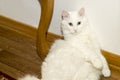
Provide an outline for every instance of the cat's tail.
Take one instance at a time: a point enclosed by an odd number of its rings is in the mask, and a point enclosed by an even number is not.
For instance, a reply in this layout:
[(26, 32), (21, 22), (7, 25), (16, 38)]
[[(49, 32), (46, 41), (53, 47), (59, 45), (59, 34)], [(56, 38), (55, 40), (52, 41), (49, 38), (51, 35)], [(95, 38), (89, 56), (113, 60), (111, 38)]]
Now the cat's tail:
[(18, 80), (41, 80), (35, 76), (29, 75), (25, 75), (27, 76), (16, 79)]

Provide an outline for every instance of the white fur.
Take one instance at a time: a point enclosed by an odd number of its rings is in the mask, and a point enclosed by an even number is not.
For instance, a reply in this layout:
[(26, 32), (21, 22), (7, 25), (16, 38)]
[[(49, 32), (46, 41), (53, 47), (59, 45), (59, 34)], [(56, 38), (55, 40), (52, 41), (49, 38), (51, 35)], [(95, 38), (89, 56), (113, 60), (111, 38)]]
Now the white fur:
[(37, 76), (26, 75), (27, 76), (17, 79), (20, 80), (41, 80), (36, 77)]
[[(105, 77), (109, 77), (111, 73), (110, 72), (107, 62), (103, 55), (101, 54), (100, 49), (92, 33), (91, 32), (90, 27), (89, 25), (86, 17), (85, 14), (81, 14), (81, 13), (85, 13), (82, 7), (82, 12), (65, 12), (65, 10), (63, 16), (62, 14), (62, 19), (61, 28), (63, 33), (64, 39), (65, 40), (56, 40), (52, 46), (45, 60), (42, 65), (42, 79), (40, 80), (99, 80), (101, 74), (105, 76)], [(76, 24), (80, 21), (81, 21), (81, 23), (80, 25)], [(72, 24), (72, 26), (69, 25), (69, 22), (73, 23)], [(22, 79), (25, 80), (29, 80), (27, 79)]]

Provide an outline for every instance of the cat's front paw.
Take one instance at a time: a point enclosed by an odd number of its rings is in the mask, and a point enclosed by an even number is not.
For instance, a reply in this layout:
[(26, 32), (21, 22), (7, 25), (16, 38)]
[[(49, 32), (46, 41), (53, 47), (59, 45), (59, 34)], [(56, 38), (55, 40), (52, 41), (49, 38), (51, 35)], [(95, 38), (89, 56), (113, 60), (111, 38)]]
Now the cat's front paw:
[(103, 66), (101, 61), (98, 59), (93, 59), (92, 62), (93, 66), (98, 69), (102, 69)]
[(104, 77), (110, 77), (111, 73), (111, 71), (107, 68), (106, 70), (106, 68), (102, 70), (102, 73)]

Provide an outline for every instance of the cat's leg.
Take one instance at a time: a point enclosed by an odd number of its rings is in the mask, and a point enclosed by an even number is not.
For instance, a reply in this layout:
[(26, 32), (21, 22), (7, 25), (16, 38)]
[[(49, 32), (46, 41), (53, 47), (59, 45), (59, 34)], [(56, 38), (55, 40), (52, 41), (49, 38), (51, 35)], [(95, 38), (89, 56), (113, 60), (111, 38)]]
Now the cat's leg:
[(96, 57), (92, 57), (91, 60), (91, 61), (95, 68), (96, 67), (97, 69), (101, 69), (102, 68), (102, 64), (100, 60)]
[(81, 49), (82, 54), (83, 52), (84, 58), (85, 60), (90, 63), (93, 64), (94, 67), (98, 69), (102, 69), (102, 65), (103, 66), (101, 61), (99, 57), (94, 53), (96, 52), (94, 52), (87, 47), (86, 46), (82, 46), (85, 47)]
[[(82, 47), (81, 48), (81, 52), (83, 53), (85, 60), (91, 63), (91, 65), (92, 63), (94, 67), (98, 69), (102, 69), (102, 65), (103, 67), (101, 60), (92, 47), (93, 46), (90, 46), (87, 44), (88, 45), (84, 44), (81, 43)], [(90, 43), (90, 45), (91, 45), (91, 44)]]
[(110, 70), (108, 66), (108, 64), (105, 58), (102, 54), (103, 53), (98, 52), (100, 53), (98, 54), (102, 62), (103, 66), (102, 71), (102, 75), (103, 73), (104, 77), (109, 77), (111, 74)]
[[(84, 57), (82, 57), (86, 59), (85, 60), (92, 64), (93, 64), (94, 67), (98, 69), (102, 69), (102, 65), (103, 67), (101, 59), (99, 57), (96, 53), (93, 47), (93, 46), (90, 45), (94, 45), (92, 43), (88, 45), (89, 44), (85, 44), (84, 42), (79, 43), (82, 45), (78, 46), (80, 48), (80, 52), (83, 53)], [(81, 48), (81, 46), (82, 46), (82, 47)], [(79, 49), (78, 48), (78, 50), (79, 50)]]
[[(87, 49), (84, 54), (85, 56), (85, 60), (91, 63), (91, 65), (92, 63), (94, 67), (98, 69), (102, 69), (103, 66), (100, 58), (95, 54), (93, 53), (95, 52), (90, 51), (92, 50)], [(88, 55), (88, 53), (89, 53), (89, 54)]]
[[(92, 57), (91, 61), (96, 68), (101, 66), (98, 66), (101, 64), (102, 65), (101, 69), (102, 71), (102, 75), (103, 73), (104, 77), (109, 77), (111, 74), (110, 70), (108, 66), (108, 64), (105, 58), (100, 51), (99, 49), (96, 53), (98, 54), (95, 56), (98, 56), (99, 59), (97, 59), (96, 60), (97, 57), (94, 57), (92, 55)], [(101, 63), (99, 63), (99, 60), (100, 60)], [(98, 63), (98, 64), (97, 65), (97, 63)]]
[(97, 53), (97, 55), (100, 59), (102, 63), (103, 67), (102, 65), (102, 73), (104, 76), (105, 77), (109, 77), (111, 74), (110, 70), (108, 66), (108, 64), (105, 58), (102, 54), (99, 48), (96, 47), (96, 49), (95, 53)]
[(102, 54), (100, 50), (101, 49), (98, 42), (95, 38), (93, 34), (92, 38), (93, 36), (93, 41), (92, 39), (93, 43), (92, 41), (94, 48), (95, 46), (95, 53), (97, 53), (97, 54), (101, 60), (103, 66), (102, 71), (102, 75), (103, 73), (104, 77), (109, 77), (111, 74), (110, 70), (108, 66), (108, 64), (105, 58)]

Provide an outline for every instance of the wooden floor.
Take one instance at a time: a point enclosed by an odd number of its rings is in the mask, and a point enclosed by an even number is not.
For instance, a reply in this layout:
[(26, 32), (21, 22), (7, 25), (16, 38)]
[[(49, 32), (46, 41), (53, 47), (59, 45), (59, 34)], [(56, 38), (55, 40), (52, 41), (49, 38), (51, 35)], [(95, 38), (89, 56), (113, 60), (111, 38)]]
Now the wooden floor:
[[(37, 59), (33, 61), (32, 59), (30, 60), (31, 59), (27, 59), (23, 57), (13, 54), (15, 53), (10, 53), (6, 51), (2, 50), (4, 51), (0, 51), (0, 71), (1, 71), (6, 74), (7, 74), (16, 79), (19, 77), (28, 73), (33, 74), (40, 76), (40, 69), (41, 61), (38, 60), (40, 59), (35, 58)], [(110, 65), (110, 68), (112, 72), (112, 74), (110, 78), (106, 78), (102, 77), (102, 80), (120, 80), (120, 71), (115, 69), (117, 68), (116, 67), (112, 65)]]
[(36, 60), (33, 60), (31, 57), (31, 60), (20, 56), (14, 54), (6, 51), (1, 51), (0, 54), (0, 71), (16, 79), (19, 77), (24, 76), (22, 75), (28, 74), (28, 73), (33, 75), (34, 74), (40, 76), (40, 69), (41, 61), (40, 60), (36, 58)]

